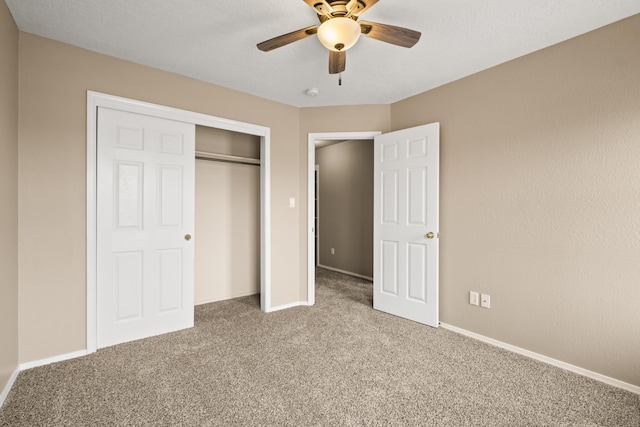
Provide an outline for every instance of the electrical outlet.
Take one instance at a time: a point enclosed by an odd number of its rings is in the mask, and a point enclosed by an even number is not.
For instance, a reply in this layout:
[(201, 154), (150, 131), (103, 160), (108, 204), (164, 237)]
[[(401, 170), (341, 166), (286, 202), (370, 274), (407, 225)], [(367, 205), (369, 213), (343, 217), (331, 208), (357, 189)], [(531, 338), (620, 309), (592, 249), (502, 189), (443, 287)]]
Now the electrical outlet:
[(331, 255), (335, 255), (335, 248), (331, 248)]
[(479, 296), (478, 292), (470, 291), (469, 294), (469, 304), (477, 306), (479, 305)]
[(481, 294), (481, 307), (488, 308), (490, 308), (490, 295), (486, 294)]

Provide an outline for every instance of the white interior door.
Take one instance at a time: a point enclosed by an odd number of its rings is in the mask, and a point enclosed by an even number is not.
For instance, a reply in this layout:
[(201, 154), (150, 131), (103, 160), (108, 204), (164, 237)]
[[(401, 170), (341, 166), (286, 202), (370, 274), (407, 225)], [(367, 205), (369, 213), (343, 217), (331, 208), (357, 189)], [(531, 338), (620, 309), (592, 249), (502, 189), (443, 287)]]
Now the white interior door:
[(439, 122), (381, 135), (375, 137), (374, 178), (374, 308), (395, 315), (435, 327), (438, 327), (438, 205), (439, 173)]
[(97, 348), (103, 347), (186, 328), (193, 326), (194, 252), (193, 246), (194, 204), (195, 125), (187, 123), (99, 107), (98, 111), (97, 146)]

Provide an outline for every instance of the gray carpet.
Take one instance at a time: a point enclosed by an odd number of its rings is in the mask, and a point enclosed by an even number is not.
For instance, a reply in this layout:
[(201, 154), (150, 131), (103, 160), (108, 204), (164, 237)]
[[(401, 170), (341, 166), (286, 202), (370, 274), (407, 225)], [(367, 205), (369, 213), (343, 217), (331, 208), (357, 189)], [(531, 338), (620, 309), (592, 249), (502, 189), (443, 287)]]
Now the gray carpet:
[(196, 307), (196, 325), (193, 329), (107, 348), (85, 357), (21, 372), (0, 413), (1, 426), (152, 426), (285, 425), (298, 426), (327, 425), (514, 426), (640, 426), (640, 396), (504, 351), (446, 330), (427, 327), (372, 310), (372, 283), (321, 269), (317, 275), (317, 302), (315, 307), (301, 307), (268, 314), (261, 313), (257, 297), (248, 297)]

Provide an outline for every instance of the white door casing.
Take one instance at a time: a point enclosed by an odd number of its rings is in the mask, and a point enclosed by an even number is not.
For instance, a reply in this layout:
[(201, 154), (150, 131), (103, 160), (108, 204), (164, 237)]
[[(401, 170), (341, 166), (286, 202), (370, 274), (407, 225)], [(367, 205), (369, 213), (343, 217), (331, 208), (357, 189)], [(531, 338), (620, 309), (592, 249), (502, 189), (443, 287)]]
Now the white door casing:
[(261, 309), (267, 313), (281, 308), (272, 306), (271, 297), (271, 172), (270, 128), (209, 115), (111, 95), (87, 90), (87, 143), (86, 147), (87, 175), (86, 196), (87, 200), (86, 231), (87, 236), (86, 253), (87, 280), (86, 295), (86, 352), (91, 353), (97, 351), (97, 203), (97, 108), (102, 107), (188, 123), (252, 135), (260, 137), (261, 157), (260, 172), (261, 212), (261, 278), (260, 295)]
[(188, 123), (99, 107), (97, 134), (97, 301), (97, 344), (98, 348), (178, 330), (193, 326), (193, 300), (194, 246), (191, 237), (194, 228), (195, 142), (195, 125)]
[(434, 327), (438, 327), (438, 245), (439, 133), (439, 122), (381, 135), (375, 137), (374, 172), (374, 308), (392, 314)]

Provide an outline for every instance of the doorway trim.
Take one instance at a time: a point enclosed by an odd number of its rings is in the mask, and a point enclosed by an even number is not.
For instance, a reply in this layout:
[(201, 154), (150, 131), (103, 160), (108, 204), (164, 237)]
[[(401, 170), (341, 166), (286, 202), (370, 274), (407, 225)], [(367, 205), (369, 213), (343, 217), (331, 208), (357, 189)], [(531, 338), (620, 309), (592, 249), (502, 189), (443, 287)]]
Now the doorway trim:
[(98, 107), (103, 107), (161, 118), (253, 135), (260, 137), (260, 151), (261, 155), (260, 170), (261, 210), (261, 280), (260, 291), (261, 311), (272, 312), (271, 299), (271, 233), (270, 206), (271, 202), (270, 179), (270, 128), (209, 115), (115, 96), (87, 90), (87, 146), (86, 217), (86, 279), (87, 283), (86, 294), (86, 340), (87, 354), (97, 351), (97, 189), (97, 115)]
[(323, 140), (343, 141), (352, 140), (373, 140), (375, 136), (380, 135), (382, 131), (363, 131), (359, 132), (339, 132), (317, 133), (308, 133), (307, 193), (307, 244), (307, 281), (308, 285), (307, 298), (307, 305), (315, 305), (315, 245), (314, 214), (315, 172), (315, 147), (316, 141)]

